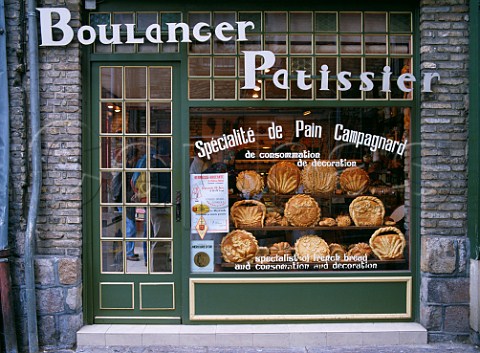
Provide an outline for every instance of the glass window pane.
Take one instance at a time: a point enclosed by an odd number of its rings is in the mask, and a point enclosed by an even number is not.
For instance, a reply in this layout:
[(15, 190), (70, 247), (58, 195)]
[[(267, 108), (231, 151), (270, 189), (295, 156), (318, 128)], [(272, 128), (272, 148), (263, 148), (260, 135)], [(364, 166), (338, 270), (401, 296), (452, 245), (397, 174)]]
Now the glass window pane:
[(170, 134), (172, 131), (171, 124), (172, 126), (171, 111), (171, 103), (150, 103), (150, 134)]
[(316, 13), (315, 28), (316, 32), (336, 32), (337, 30), (337, 15), (336, 13), (328, 12), (318, 12), (320, 13)]
[(102, 252), (101, 256), (102, 260), (102, 272), (105, 273), (111, 272), (118, 273), (123, 273), (123, 245), (122, 241), (102, 241), (101, 244)]
[(143, 44), (138, 44), (138, 52), (141, 53), (156, 53), (159, 51), (159, 47), (158, 44), (149, 43), (145, 43)]
[(135, 45), (133, 44), (123, 44), (121, 45), (113, 45), (115, 54), (116, 53), (134, 53), (135, 51)]
[(391, 35), (390, 38), (390, 53), (393, 54), (412, 54), (412, 45), (411, 36), (405, 35), (406, 36), (395, 35)]
[(312, 58), (310, 57), (294, 57), (290, 58), (291, 66), (290, 72), (294, 75), (295, 75), (297, 71), (305, 71), (307, 75), (311, 75), (313, 71)]
[(261, 50), (262, 48), (262, 36), (249, 34), (248, 36), (247, 34), (248, 41), (246, 41), (238, 42), (239, 48), (239, 52), (241, 55), (243, 51), (252, 51)]
[(329, 75), (334, 77), (337, 73), (337, 58), (327, 57), (317, 57), (316, 62), (316, 69), (317, 73), (322, 70), (322, 65), (327, 65), (327, 71), (330, 71)]
[(365, 38), (365, 53), (368, 54), (386, 54), (387, 52), (386, 36), (382, 35), (366, 35)]
[(271, 51), (275, 53), (279, 53), (286, 54), (287, 52), (287, 35), (265, 35), (265, 49)]
[(156, 241), (151, 243), (151, 251), (150, 249), (151, 258), (149, 264), (151, 272), (172, 272), (172, 256), (173, 258), (172, 249), (172, 241)]
[(282, 12), (265, 12), (265, 22), (266, 32), (287, 32), (287, 14)]
[(319, 54), (336, 54), (337, 52), (337, 36), (335, 35), (317, 35), (316, 37), (315, 35), (316, 53)]
[(189, 53), (194, 54), (210, 54), (211, 52), (211, 42), (210, 40), (206, 42), (199, 42), (193, 39), (192, 43), (189, 43)]
[(114, 13), (113, 16), (113, 23), (118, 24), (135, 23), (134, 16), (134, 14), (132, 13)]
[(273, 80), (265, 80), (265, 98), (268, 99), (286, 99), (287, 97), (287, 90), (279, 88), (273, 83)]
[(191, 28), (200, 22), (209, 23), (211, 23), (211, 16), (209, 12), (190, 12), (188, 16), (188, 22)]
[(236, 76), (236, 58), (234, 57), (215, 57), (214, 60), (214, 76), (232, 77)]
[(409, 13), (391, 13), (390, 16), (390, 31), (393, 32), (411, 32), (412, 30), (411, 19), (411, 14)]
[(191, 80), (193, 79), (189, 80), (189, 99), (210, 99), (211, 97), (210, 80)]
[(189, 76), (210, 77), (211, 75), (211, 60), (213, 60), (209, 57), (190, 57), (189, 60)]
[(137, 14), (137, 27), (139, 31), (145, 31), (149, 25), (158, 23), (157, 13), (144, 13), (140, 12), (138, 13)]
[(312, 79), (306, 79), (304, 83), (305, 85), (309, 85), (312, 84), (312, 88), (307, 90), (300, 89), (297, 84), (297, 80), (292, 80), (291, 82), (290, 97), (293, 99), (312, 99), (313, 95), (313, 88)]
[(171, 168), (172, 141), (170, 137), (157, 137), (149, 139), (151, 144), (150, 148), (151, 152), (150, 164), (150, 168)]
[(337, 97), (337, 84), (335, 80), (329, 80), (327, 84), (327, 88), (328, 89), (324, 90), (319, 89), (323, 86), (320, 85), (323, 84), (319, 81), (316, 82), (316, 98), (319, 99), (336, 99)]
[(386, 22), (386, 13), (365, 13), (364, 16), (364, 31), (366, 32), (379, 33), (377, 32), (385, 33), (387, 29)]
[(126, 154), (125, 158), (126, 160), (126, 168), (146, 168), (145, 163), (141, 158), (145, 156), (146, 148), (146, 138), (136, 137), (129, 137), (125, 139), (125, 143), (124, 150)]
[(312, 32), (312, 13), (291, 12), (293, 13), (290, 13), (290, 32)]
[(111, 203), (117, 203), (121, 202), (121, 179), (119, 180), (118, 178), (114, 180), (114, 176), (118, 174), (118, 172), (100, 172), (101, 181), (101, 188), (100, 201), (102, 204)]
[(359, 13), (349, 13), (341, 12), (339, 15), (339, 26), (340, 32), (361, 32), (362, 28), (361, 23), (361, 14)]
[(365, 61), (365, 70), (369, 72), (373, 72), (376, 73), (376, 76), (380, 74), (387, 63), (385, 58), (366, 58)]
[(122, 90), (122, 86), (123, 78), (122, 74), (123, 72), (121, 67), (103, 67), (100, 69), (101, 81), (101, 98), (116, 98), (120, 99), (123, 97)]
[(150, 89), (150, 98), (155, 99), (171, 99), (172, 83), (172, 69), (169, 67), (150, 67), (149, 69), (150, 81), (149, 79)]
[(150, 237), (153, 238), (157, 238), (172, 239), (172, 211), (171, 207), (150, 207), (150, 226), (151, 224)]
[(123, 127), (122, 118), (122, 102), (106, 102), (101, 104), (101, 133), (122, 133), (122, 125)]
[(122, 145), (122, 138), (118, 137), (105, 137), (101, 139), (101, 168), (122, 168), (122, 158), (123, 154)]
[(313, 52), (313, 47), (312, 36), (310, 35), (290, 35), (290, 50), (291, 54), (309, 54)]
[(182, 21), (182, 14), (177, 12), (164, 12), (166, 13), (161, 13), (161, 27), (162, 31), (167, 31), (168, 29), (167, 23), (181, 23)]
[(214, 53), (217, 54), (235, 54), (236, 52), (236, 43), (233, 39), (229, 41), (226, 41), (214, 40)]
[(361, 67), (362, 59), (360, 58), (342, 58), (340, 59), (341, 67), (340, 66), (341, 71), (347, 71), (352, 73), (352, 76), (359, 76), (362, 70), (362, 65)]
[(151, 182), (150, 201), (152, 203), (162, 203), (171, 204), (172, 199), (171, 196), (171, 172), (151, 172), (150, 175)]
[(235, 99), (236, 97), (236, 81), (234, 80), (214, 80), (214, 99)]
[[(236, 13), (234, 12), (215, 12), (214, 15), (214, 26), (216, 26), (223, 22), (226, 22), (231, 24), (234, 25), (236, 21)], [(225, 35), (227, 35), (227, 32), (224, 32)]]
[(125, 67), (125, 97), (128, 99), (145, 99), (147, 96), (147, 86), (146, 67)]
[(343, 54), (358, 54), (362, 53), (362, 36), (360, 35), (341, 35), (340, 38), (341, 44), (340, 48), (340, 52)]
[(121, 207), (112, 207), (101, 207), (102, 226), (101, 231), (101, 238), (122, 238), (122, 211)]
[[(239, 21), (243, 21), (248, 22), (248, 21), (253, 22), (255, 28), (252, 31), (251, 27), (248, 31), (253, 32), (261, 32), (262, 30), (262, 14), (259, 12), (239, 12)], [(251, 36), (247, 34), (247, 38), (250, 40)]]
[(146, 133), (146, 125), (147, 113), (146, 102), (140, 102), (138, 103), (125, 103), (125, 109), (126, 129), (126, 133)]

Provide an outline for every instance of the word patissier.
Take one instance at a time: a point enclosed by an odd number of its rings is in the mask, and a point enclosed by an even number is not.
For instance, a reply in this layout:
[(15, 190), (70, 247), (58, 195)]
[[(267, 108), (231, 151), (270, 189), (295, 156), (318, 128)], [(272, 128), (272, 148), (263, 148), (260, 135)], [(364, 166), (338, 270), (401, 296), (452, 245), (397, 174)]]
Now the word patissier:
[(211, 155), (220, 151), (226, 150), (230, 148), (234, 148), (246, 144), (253, 143), (256, 141), (254, 131), (250, 128), (246, 131), (241, 127), (238, 130), (234, 128), (231, 134), (224, 134), (217, 138), (212, 138), (210, 142), (205, 142), (201, 140), (195, 141), (195, 146), (199, 151), (197, 156), (201, 158), (205, 157), (209, 160), (211, 159)]

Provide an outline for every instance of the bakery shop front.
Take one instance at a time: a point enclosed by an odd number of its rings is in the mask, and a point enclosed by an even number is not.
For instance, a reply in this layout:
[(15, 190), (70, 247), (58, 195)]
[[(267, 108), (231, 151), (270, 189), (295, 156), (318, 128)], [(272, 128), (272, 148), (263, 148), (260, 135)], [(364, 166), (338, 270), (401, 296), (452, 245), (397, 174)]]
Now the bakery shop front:
[(418, 96), (429, 93), (440, 78), (436, 71), (419, 72), (416, 21), (418, 8), (410, 3), (347, 3), (340, 5), (307, 2), (271, 4), (266, 11), (259, 2), (200, 4), (114, 1), (98, 3), (78, 30), (72, 31), (68, 9), (40, 8), (41, 46), (62, 46), (77, 41), (84, 47), (88, 86), (85, 173), (94, 176), (86, 181), (85, 238), (87, 258), (85, 316), (88, 323), (220, 323), (361, 321), (416, 321), (418, 317), (418, 252), (419, 166), (413, 162), (419, 155)]

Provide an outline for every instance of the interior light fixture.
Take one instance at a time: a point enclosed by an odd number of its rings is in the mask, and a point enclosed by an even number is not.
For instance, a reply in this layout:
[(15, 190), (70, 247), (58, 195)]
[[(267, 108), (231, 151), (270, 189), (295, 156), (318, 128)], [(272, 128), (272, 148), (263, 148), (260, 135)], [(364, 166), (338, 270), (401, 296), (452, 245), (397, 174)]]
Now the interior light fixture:
[(258, 86), (255, 86), (253, 90), (257, 92), (258, 92), (262, 89)]
[(121, 112), (121, 108), (117, 106), (116, 106), (114, 111), (117, 113)]
[(256, 92), (252, 94), (252, 98), (259, 98), (258, 92), (257, 94)]
[(115, 107), (111, 104), (110, 104), (108, 105), (107, 106), (108, 109), (112, 109)]
[(311, 114), (312, 113), (311, 110), (306, 110), (304, 111), (303, 112), (303, 116), (307, 116)]

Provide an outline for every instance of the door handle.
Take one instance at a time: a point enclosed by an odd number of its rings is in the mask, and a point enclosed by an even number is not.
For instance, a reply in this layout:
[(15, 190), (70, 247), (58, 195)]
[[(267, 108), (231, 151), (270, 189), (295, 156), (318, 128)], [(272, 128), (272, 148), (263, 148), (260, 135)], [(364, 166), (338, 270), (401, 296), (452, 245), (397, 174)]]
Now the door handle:
[(181, 206), (182, 198), (181, 191), (177, 191), (176, 194), (176, 211), (175, 209), (176, 215), (176, 222), (180, 222), (181, 220)]

